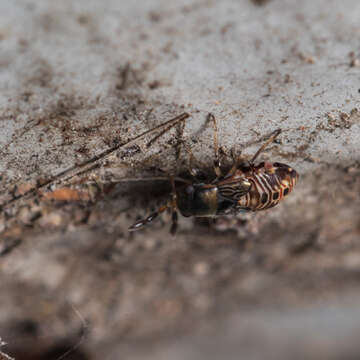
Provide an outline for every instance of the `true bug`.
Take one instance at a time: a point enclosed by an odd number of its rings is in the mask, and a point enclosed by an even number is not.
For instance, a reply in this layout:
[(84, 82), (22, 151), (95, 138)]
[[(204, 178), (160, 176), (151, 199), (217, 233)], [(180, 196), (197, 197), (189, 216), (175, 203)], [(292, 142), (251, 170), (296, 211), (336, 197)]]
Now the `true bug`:
[[(223, 174), (220, 166), (220, 162), (216, 122), (215, 117), (210, 113), (207, 118), (214, 123), (214, 149), (215, 153), (214, 170), (216, 176), (214, 180), (201, 182), (196, 179), (196, 172), (192, 165), (194, 160), (191, 150), (187, 149), (189, 153), (189, 171), (196, 180), (192, 181), (176, 177), (170, 176), (170, 180), (172, 187), (171, 200), (149, 216), (137, 222), (130, 227), (128, 231), (134, 231), (140, 229), (157, 218), (159, 214), (170, 208), (172, 212), (172, 220), (171, 233), (175, 234), (177, 226), (177, 209), (184, 217), (215, 217), (232, 214), (236, 214), (242, 211), (257, 211), (267, 209), (275, 206), (292, 191), (298, 180), (298, 173), (288, 165), (276, 162), (262, 162), (256, 165), (255, 161), (262, 151), (281, 133), (281, 129), (276, 129), (248, 162), (240, 157), (233, 156), (233, 165), (227, 173)], [(183, 114), (178, 117), (183, 121), (189, 115)]]

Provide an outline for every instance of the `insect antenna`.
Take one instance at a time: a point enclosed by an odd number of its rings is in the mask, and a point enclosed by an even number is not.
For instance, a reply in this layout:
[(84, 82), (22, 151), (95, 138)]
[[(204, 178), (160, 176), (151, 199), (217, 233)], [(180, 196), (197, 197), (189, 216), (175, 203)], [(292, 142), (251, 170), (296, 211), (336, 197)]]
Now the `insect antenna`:
[(261, 146), (255, 154), (250, 161), (250, 164), (253, 164), (256, 159), (260, 154), (263, 150), (264, 151), (267, 146), (275, 140), (277, 136), (281, 133), (282, 130), (281, 129), (277, 129), (271, 134), (269, 139)]

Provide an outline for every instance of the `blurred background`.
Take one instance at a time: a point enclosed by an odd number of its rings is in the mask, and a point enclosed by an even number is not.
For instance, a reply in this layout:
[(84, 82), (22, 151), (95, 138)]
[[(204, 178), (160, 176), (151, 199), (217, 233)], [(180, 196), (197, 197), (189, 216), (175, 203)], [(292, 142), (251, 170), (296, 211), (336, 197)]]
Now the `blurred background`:
[[(220, 359), (358, 359), (360, 355), (360, 217), (360, 107), (360, 3), (356, 0), (267, 0), (208, 0), (86, 1), (2, 0), (0, 4), (0, 340), (0, 351), (16, 359)], [(291, 195), (276, 207), (267, 211), (208, 221), (180, 218), (178, 234), (173, 238), (169, 233), (171, 215), (167, 213), (141, 231), (129, 234), (127, 227), (166, 201), (170, 189), (169, 182), (150, 178), (187, 170), (187, 155), (179, 146), (179, 131), (175, 126), (151, 143), (157, 132), (131, 139), (186, 111), (191, 115), (185, 124), (183, 137), (211, 178), (213, 159), (213, 132), (205, 118), (210, 111), (216, 116), (220, 143), (226, 155), (234, 148), (251, 158), (270, 132), (280, 127), (284, 132), (258, 159), (287, 163), (298, 171), (301, 179)]]

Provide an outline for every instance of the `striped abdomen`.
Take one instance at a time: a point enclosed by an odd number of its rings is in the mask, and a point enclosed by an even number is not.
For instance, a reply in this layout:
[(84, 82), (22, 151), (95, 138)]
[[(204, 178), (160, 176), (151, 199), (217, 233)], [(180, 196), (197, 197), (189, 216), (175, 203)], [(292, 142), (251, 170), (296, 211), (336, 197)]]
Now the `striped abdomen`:
[(238, 204), (239, 207), (255, 211), (267, 209), (275, 206), (286, 196), (291, 192), (297, 181), (298, 177), (297, 172), (287, 165), (279, 163), (275, 163), (270, 166), (269, 163), (262, 163), (246, 175), (246, 178), (252, 185), (249, 192), (246, 193), (243, 197), (239, 199)]

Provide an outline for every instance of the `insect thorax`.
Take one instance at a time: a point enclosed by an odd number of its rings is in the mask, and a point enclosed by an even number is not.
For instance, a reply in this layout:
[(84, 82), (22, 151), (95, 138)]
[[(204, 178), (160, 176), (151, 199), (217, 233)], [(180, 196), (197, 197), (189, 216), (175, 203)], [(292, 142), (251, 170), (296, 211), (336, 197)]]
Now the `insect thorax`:
[(222, 198), (216, 185), (200, 184), (192, 184), (181, 188), (177, 192), (177, 206), (182, 215), (186, 217), (194, 216), (199, 217), (213, 217), (225, 214), (234, 204), (233, 202)]

